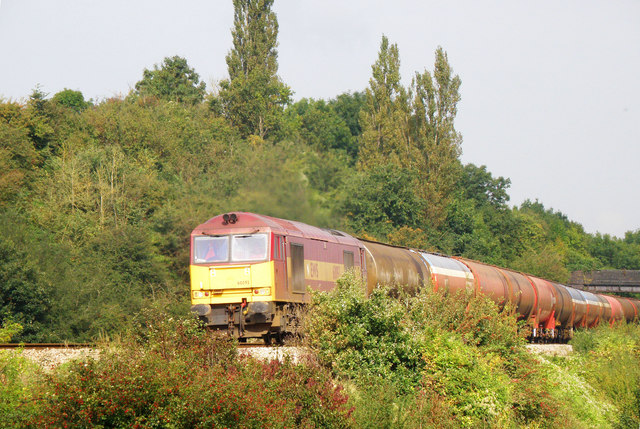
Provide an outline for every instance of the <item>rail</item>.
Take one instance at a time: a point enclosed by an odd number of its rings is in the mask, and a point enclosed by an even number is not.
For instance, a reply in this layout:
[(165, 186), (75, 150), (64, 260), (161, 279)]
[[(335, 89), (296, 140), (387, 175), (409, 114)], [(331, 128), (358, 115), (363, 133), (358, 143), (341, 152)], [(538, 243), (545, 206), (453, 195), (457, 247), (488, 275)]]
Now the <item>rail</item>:
[[(20, 348), (29, 349), (45, 349), (49, 348), (54, 349), (77, 348), (93, 348), (97, 345), (90, 343), (0, 343), (0, 349), (16, 349)], [(266, 346), (263, 344), (252, 344), (238, 343), (237, 346), (241, 349), (253, 348), (276, 347), (274, 346)]]
[(89, 343), (0, 343), (0, 349), (15, 349), (19, 348), (30, 349), (38, 349), (53, 348), (57, 349), (72, 348), (90, 348), (95, 347), (95, 344)]

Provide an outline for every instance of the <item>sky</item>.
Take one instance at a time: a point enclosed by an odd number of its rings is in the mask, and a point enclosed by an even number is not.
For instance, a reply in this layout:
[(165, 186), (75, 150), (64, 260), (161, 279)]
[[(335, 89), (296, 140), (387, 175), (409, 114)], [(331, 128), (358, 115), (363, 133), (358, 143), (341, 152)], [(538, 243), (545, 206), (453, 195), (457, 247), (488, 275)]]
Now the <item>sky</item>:
[[(279, 19), (279, 74), (294, 92), (294, 98), (332, 98), (344, 92), (362, 91), (367, 87), (383, 34), (399, 47), (403, 83), (408, 86), (414, 73), (433, 69), (435, 48), (442, 46), (462, 84), (456, 126), (463, 136), (463, 162), (486, 166), (493, 175), (511, 178), (510, 203), (517, 206), (526, 199), (537, 200), (583, 225), (586, 231), (620, 236), (640, 228), (640, 1), (592, 0), (535, 1), (395, 0), (276, 0), (273, 8)], [(225, 56), (231, 48), (232, 0), (0, 0), (0, 98), (23, 101), (38, 84), (50, 96), (67, 87), (97, 101), (127, 93), (142, 76), (142, 72), (169, 56), (182, 55), (210, 87), (227, 76)]]

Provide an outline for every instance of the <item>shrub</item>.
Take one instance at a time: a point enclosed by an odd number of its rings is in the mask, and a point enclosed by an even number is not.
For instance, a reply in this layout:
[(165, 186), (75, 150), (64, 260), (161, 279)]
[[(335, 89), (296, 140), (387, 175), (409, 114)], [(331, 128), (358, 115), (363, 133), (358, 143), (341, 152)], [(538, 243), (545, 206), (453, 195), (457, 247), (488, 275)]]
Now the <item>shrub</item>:
[(37, 365), (22, 356), (20, 350), (16, 351), (0, 351), (0, 428), (11, 428), (18, 427), (20, 423), (36, 412), (37, 404), (33, 399), (32, 393), (38, 384), (40, 377), (40, 371)]
[(517, 316), (509, 305), (502, 310), (490, 299), (483, 295), (462, 291), (456, 294), (450, 294), (434, 293), (426, 287), (409, 301), (409, 315), (413, 324), (419, 329), (447, 331), (457, 333), (465, 344), (481, 347), (486, 353), (496, 353), (503, 357), (509, 357), (515, 352), (523, 352), (526, 341), (523, 335), (519, 333), (518, 327)]
[(335, 385), (328, 372), (316, 366), (274, 362), (266, 363), (237, 355), (235, 344), (227, 339), (213, 336), (201, 329), (194, 320), (165, 318), (156, 314), (141, 331), (127, 335), (118, 346), (103, 352), (99, 359), (72, 363), (49, 376), (48, 383), (38, 394), (43, 409), (28, 421), (28, 425), (42, 427), (162, 427), (183, 428), (216, 427), (348, 427), (351, 423), (347, 397), (339, 386)]
[(611, 416), (615, 427), (638, 427), (640, 423), (640, 327), (636, 324), (626, 324), (622, 323), (612, 326), (604, 325), (592, 330), (577, 331), (571, 343), (577, 355), (573, 362), (573, 366), (580, 369), (579, 375), (583, 377), (617, 407), (617, 412)]
[(427, 287), (412, 297), (388, 288), (376, 289), (366, 298), (361, 278), (353, 273), (347, 273), (339, 280), (335, 289), (329, 292), (313, 294), (313, 302), (305, 324), (307, 344), (315, 353), (319, 362), (348, 384), (357, 424), (362, 427), (464, 427), (553, 426), (561, 423), (568, 427), (580, 427), (581, 423), (559, 399), (559, 389), (548, 376), (548, 368), (526, 352), (524, 339), (518, 331), (517, 319), (510, 308), (500, 310), (497, 305), (485, 296), (462, 293), (454, 296), (431, 292)]
[(423, 364), (417, 337), (412, 336), (406, 325), (406, 309), (399, 301), (389, 297), (389, 289), (382, 288), (373, 291), (369, 297), (365, 296), (363, 283), (359, 276), (353, 272), (349, 272), (339, 279), (336, 287), (330, 293), (313, 293), (313, 304), (305, 323), (306, 338), (310, 347), (315, 351), (321, 364), (333, 370), (336, 375), (357, 379), (361, 378), (378, 377), (391, 380), (401, 385), (404, 390), (410, 390), (419, 383), (421, 371)]

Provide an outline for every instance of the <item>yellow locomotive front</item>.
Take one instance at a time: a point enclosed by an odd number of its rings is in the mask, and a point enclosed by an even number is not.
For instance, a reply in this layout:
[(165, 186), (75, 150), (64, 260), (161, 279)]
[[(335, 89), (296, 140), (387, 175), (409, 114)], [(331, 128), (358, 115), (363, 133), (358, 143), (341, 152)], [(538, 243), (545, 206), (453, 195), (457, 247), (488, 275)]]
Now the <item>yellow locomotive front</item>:
[(257, 225), (249, 219), (241, 225), (237, 215), (233, 214), (214, 218), (194, 230), (191, 237), (191, 262), (190, 266), (192, 311), (210, 328), (227, 329), (236, 337), (264, 335), (269, 332), (277, 315), (274, 301), (276, 288), (276, 265), (279, 259), (279, 249), (273, 250), (274, 237), (267, 225)]

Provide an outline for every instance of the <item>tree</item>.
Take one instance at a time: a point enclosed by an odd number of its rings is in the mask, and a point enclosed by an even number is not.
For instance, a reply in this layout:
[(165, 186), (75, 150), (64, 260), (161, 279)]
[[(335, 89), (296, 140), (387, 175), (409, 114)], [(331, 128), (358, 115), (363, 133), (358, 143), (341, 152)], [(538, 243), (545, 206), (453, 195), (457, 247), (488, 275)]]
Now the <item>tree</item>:
[(38, 84), (33, 90), (27, 103), (27, 107), (26, 111), (28, 120), (29, 137), (37, 150), (46, 154), (48, 152), (54, 152), (55, 145), (52, 145), (54, 136), (54, 129), (52, 125), (53, 115), (51, 109), (51, 103), (47, 98), (48, 94), (43, 91)]
[(20, 338), (34, 339), (46, 335), (42, 328), (49, 313), (51, 302), (38, 268), (38, 263), (33, 257), (22, 250), (12, 240), (5, 238), (3, 234), (0, 238), (0, 321), (3, 326), (8, 322), (16, 322), (23, 326), (24, 330)]
[(234, 0), (234, 27), (232, 31), (233, 48), (226, 57), (230, 79), (220, 82), (220, 96), (223, 114), (239, 128), (243, 136), (254, 135), (263, 139), (277, 129), (282, 118), (284, 106), (290, 102), (291, 89), (281, 81), (277, 74), (277, 40), (278, 28), (277, 17), (271, 9), (274, 0)]
[(459, 188), (466, 198), (474, 200), (479, 205), (489, 204), (497, 208), (506, 208), (506, 202), (510, 199), (507, 191), (511, 183), (509, 178), (500, 177), (494, 178), (485, 165), (478, 167), (471, 163), (464, 166), (460, 177), (458, 183)]
[(413, 157), (410, 145), (408, 130), (409, 106), (407, 93), (400, 83), (400, 64), (398, 48), (396, 44), (389, 44), (387, 37), (383, 36), (377, 61), (372, 67), (373, 75), (369, 82), (370, 86), (366, 90), (366, 101), (360, 113), (360, 123), (363, 131), (359, 158), (361, 169), (371, 168), (382, 163), (390, 162), (399, 166), (404, 164), (411, 166)]
[(291, 106), (288, 110), (293, 116), (297, 117), (299, 124), (299, 131), (302, 138), (308, 145), (318, 150), (325, 151), (332, 149), (339, 149), (347, 152), (351, 152), (356, 149), (353, 144), (354, 139), (348, 127), (343, 118), (338, 115), (332, 107), (323, 100), (302, 99)]
[(362, 128), (359, 120), (360, 116), (360, 112), (365, 104), (366, 100), (366, 95), (362, 92), (356, 92), (352, 93), (344, 93), (329, 101), (329, 105), (334, 109), (337, 114), (341, 116), (350, 130), (351, 134), (355, 137), (360, 136), (362, 132)]
[(423, 209), (423, 202), (417, 199), (414, 190), (416, 175), (415, 171), (399, 167), (391, 163), (387, 163), (358, 173), (351, 178), (346, 185), (340, 209), (345, 216), (350, 230), (360, 233), (365, 232), (375, 235), (379, 239), (384, 239), (398, 227), (406, 226), (414, 228), (419, 226), (420, 214)]
[(10, 102), (8, 103), (0, 103), (0, 208), (12, 205), (16, 197), (30, 189), (36, 166), (41, 162), (41, 158), (34, 147), (29, 137), (28, 121), (29, 119), (22, 107), (16, 103)]
[(155, 65), (153, 70), (145, 69), (143, 73), (143, 79), (135, 84), (136, 94), (143, 97), (150, 96), (169, 101), (175, 101), (188, 104), (196, 104), (203, 101), (205, 92), (205, 83), (199, 81), (199, 75), (189, 66), (185, 58), (177, 56), (165, 58), (161, 66)]
[(422, 199), (429, 202), (425, 215), (430, 224), (437, 227), (443, 222), (446, 216), (446, 208), (451, 199), (459, 173), (462, 136), (455, 129), (454, 122), (457, 111), (457, 104), (460, 100), (459, 89), (461, 81), (457, 75), (453, 76), (453, 71), (448, 62), (447, 55), (440, 46), (436, 51), (433, 77), (426, 69), (423, 74), (417, 73), (413, 81), (413, 111), (412, 138), (421, 156), (419, 159), (420, 185), (416, 188), (420, 191)]
[(454, 76), (443, 48), (437, 48), (433, 76), (430, 72), (416, 73), (409, 91), (401, 85), (399, 69), (400, 64), (397, 44), (390, 45), (388, 39), (383, 36), (377, 61), (372, 67), (373, 76), (370, 80), (370, 86), (366, 91), (366, 102), (360, 114), (360, 122), (363, 132), (361, 140), (359, 165), (361, 169), (373, 168), (384, 163), (390, 163), (402, 168), (409, 168), (419, 172), (414, 186), (417, 197), (423, 201), (424, 211), (421, 223), (432, 228), (439, 228), (447, 218), (447, 207), (451, 200), (459, 174), (462, 136), (455, 130), (454, 122), (460, 97), (459, 90), (461, 82), (459, 76)]
[(86, 109), (90, 104), (89, 102), (85, 101), (82, 92), (64, 88), (66, 89), (57, 93), (53, 96), (52, 101), (54, 103), (66, 107), (75, 111), (80, 112)]

